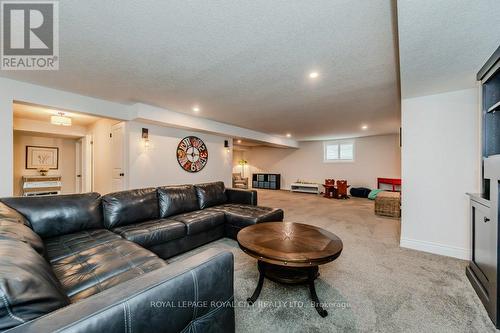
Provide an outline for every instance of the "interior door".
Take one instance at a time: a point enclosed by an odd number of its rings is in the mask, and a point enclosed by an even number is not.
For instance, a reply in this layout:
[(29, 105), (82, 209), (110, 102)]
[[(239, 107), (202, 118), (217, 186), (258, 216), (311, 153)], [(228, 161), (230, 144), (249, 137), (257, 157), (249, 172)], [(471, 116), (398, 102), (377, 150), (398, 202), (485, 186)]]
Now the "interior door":
[(112, 158), (112, 192), (120, 191), (125, 189), (125, 146), (124, 141), (125, 135), (125, 123), (121, 122), (112, 126), (111, 138)]
[(81, 159), (81, 192), (91, 192), (93, 189), (93, 167), (92, 169), (93, 161), (93, 149), (92, 147), (93, 143), (91, 135), (87, 135), (81, 139), (81, 155), (80, 153)]
[(76, 159), (75, 168), (75, 193), (82, 193), (82, 141), (84, 140), (80, 139), (76, 141), (75, 154)]

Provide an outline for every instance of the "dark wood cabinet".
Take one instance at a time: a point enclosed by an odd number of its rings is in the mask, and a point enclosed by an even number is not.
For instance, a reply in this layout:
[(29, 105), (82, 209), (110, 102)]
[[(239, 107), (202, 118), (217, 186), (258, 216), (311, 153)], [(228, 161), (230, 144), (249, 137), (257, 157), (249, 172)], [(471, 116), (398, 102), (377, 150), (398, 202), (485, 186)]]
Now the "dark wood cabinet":
[(470, 194), (471, 250), (471, 259), (466, 270), (466, 274), (473, 287), (487, 310), (489, 316), (497, 328), (500, 328), (500, 314), (498, 286), (500, 285), (500, 237), (498, 225), (500, 218), (499, 202), (500, 182), (500, 46), (477, 75), (477, 79), (481, 81), (482, 87), (482, 131), (483, 135), (482, 146), (482, 194)]
[(256, 173), (252, 175), (252, 188), (267, 189), (277, 190), (281, 189), (281, 178), (280, 174), (264, 173)]

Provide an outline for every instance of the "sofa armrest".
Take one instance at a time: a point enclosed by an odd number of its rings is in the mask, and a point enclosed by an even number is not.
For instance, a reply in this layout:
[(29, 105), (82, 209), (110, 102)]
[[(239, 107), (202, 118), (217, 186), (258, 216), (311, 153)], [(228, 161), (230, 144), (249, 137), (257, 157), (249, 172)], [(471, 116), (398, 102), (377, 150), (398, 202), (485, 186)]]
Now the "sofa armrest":
[(257, 191), (253, 190), (235, 189), (226, 189), (227, 198), (229, 203), (238, 204), (247, 204), (256, 206), (257, 204)]
[(4, 220), (23, 224), (29, 227), (31, 227), (31, 226), (27, 219), (20, 213), (14, 209), (10, 207), (4, 203), (0, 201), (0, 220)]
[(14, 333), (72, 332), (100, 333), (129, 332), (143, 333), (150, 332), (235, 332), (235, 323), (233, 301), (234, 294), (233, 283), (234, 260), (231, 252), (210, 249), (201, 253), (123, 283), (88, 298), (16, 327), (5, 332)]

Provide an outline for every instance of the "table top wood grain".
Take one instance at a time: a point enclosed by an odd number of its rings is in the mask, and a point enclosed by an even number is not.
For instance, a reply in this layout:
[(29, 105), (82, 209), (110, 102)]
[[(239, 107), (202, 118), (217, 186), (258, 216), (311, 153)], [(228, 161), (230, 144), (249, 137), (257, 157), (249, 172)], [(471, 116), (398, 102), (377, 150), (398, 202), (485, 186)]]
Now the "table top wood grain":
[(295, 267), (308, 267), (321, 265), (335, 260), (340, 254), (343, 248), (343, 244), (340, 238), (331, 232), (315, 226), (300, 223), (282, 222), (267, 222), (253, 225), (242, 229), (238, 234), (237, 238), (240, 248), (249, 255), (261, 261), (277, 265)]

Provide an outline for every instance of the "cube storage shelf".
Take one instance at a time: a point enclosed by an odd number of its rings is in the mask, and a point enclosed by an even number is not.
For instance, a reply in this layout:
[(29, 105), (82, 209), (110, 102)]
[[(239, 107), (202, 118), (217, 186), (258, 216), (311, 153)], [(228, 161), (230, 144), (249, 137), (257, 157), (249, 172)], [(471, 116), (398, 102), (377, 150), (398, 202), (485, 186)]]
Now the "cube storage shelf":
[(252, 175), (252, 188), (267, 189), (277, 190), (281, 189), (281, 178), (280, 174), (260, 173), (256, 173)]

